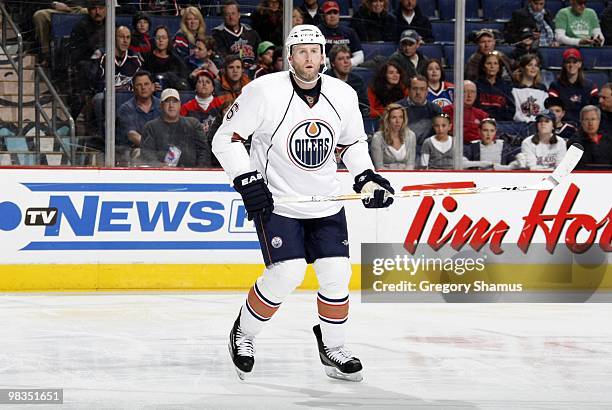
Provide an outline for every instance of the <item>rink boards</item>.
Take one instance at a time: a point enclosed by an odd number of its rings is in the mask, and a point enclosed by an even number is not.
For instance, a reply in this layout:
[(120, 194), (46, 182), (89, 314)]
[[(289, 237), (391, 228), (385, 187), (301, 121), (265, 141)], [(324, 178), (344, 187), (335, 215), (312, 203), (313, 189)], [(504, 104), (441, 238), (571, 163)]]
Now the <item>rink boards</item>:
[[(0, 290), (16, 291), (47, 290), (186, 289), (247, 289), (264, 268), (254, 227), (248, 222), (239, 196), (231, 187), (225, 174), (220, 171), (93, 169), (26, 169), (4, 168), (0, 172), (3, 183), (0, 197)], [(522, 273), (567, 270), (577, 256), (596, 253), (595, 259), (588, 259), (580, 265), (603, 269), (604, 277), (600, 287), (612, 288), (609, 278), (612, 194), (610, 173), (574, 173), (569, 180), (547, 195), (530, 192), (505, 192), (496, 194), (459, 196), (452, 200), (416, 198), (399, 200), (388, 210), (367, 210), (358, 201), (346, 202), (353, 273), (351, 288), (358, 289), (362, 244), (403, 244), (409, 239), (415, 258), (435, 242), (444, 242), (436, 252), (442, 257), (452, 257), (458, 253), (481, 252), (495, 253), (496, 270)], [(544, 177), (544, 173), (400, 172), (385, 172), (397, 190), (407, 185), (462, 181), (472, 181), (478, 186), (509, 186), (534, 184)], [(503, 233), (478, 239), (473, 231), (456, 228), (468, 219), (480, 227), (504, 227)], [(346, 194), (352, 191), (352, 176), (340, 171), (338, 177)], [(317, 289), (316, 277), (310, 269), (301, 288)], [(570, 252), (565, 242), (578, 243)]]

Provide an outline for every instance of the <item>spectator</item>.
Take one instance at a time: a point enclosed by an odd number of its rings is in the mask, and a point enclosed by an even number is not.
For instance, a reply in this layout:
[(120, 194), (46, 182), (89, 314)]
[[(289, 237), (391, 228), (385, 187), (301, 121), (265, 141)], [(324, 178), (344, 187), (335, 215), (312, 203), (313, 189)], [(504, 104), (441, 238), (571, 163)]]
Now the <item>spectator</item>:
[(479, 67), (479, 76), (476, 83), (478, 91), (476, 106), (487, 112), (488, 116), (494, 118), (499, 121), (510, 121), (514, 118), (515, 110), (512, 88), (509, 84), (502, 80), (502, 58), (499, 52), (493, 51), (481, 60)]
[(495, 168), (496, 170), (513, 169), (517, 166), (509, 165), (509, 161), (512, 159), (511, 154), (512, 148), (501, 139), (496, 139), (497, 127), (496, 119), (490, 118), (485, 118), (480, 122), (479, 127), (480, 140), (475, 140), (468, 144), (464, 145), (463, 169), (468, 169), (472, 168), (481, 169), (486, 169)]
[(180, 116), (180, 97), (177, 90), (170, 88), (163, 90), (161, 97), (161, 117), (146, 123), (143, 129), (141, 147), (141, 158), (145, 164), (156, 166), (160, 165), (174, 167), (211, 167), (211, 145), (198, 120), (194, 118)]
[(214, 28), (213, 29), (213, 34), (218, 52), (222, 58), (232, 54), (236, 54), (240, 56), (246, 68), (248, 68), (255, 63), (255, 54), (257, 46), (261, 41), (258, 33), (246, 24), (242, 24), (240, 20), (240, 12), (238, 3), (234, 0), (227, 0), (223, 6), (223, 15), (224, 23)]
[(41, 48), (39, 56), (39, 64), (48, 64), (49, 55), (51, 23), (51, 16), (56, 13), (75, 14), (87, 14), (87, 9), (81, 6), (82, 1), (74, 0), (64, 0), (64, 2), (52, 1), (50, 5), (52, 7), (38, 10), (34, 13), (32, 18), (35, 28), (36, 36)]
[(212, 60), (211, 57), (214, 53), (214, 39), (209, 36), (196, 39), (196, 46), (191, 56), (187, 59), (188, 69), (191, 70), (190, 77), (191, 81), (197, 79), (197, 75), (200, 70), (205, 69), (211, 71), (216, 76), (218, 77), (219, 71), (216, 65)]
[(543, 61), (544, 61), (538, 45), (536, 41), (535, 33), (529, 27), (525, 27), (521, 30), (520, 37), (520, 41), (514, 44), (514, 48), (511, 52), (509, 56), (510, 60), (515, 63), (520, 61), (521, 57), (527, 54), (535, 54), (538, 58), (542, 66)]
[(303, 24), (309, 24), (313, 25), (318, 26), (323, 23), (323, 20), (320, 13), (319, 9), (318, 0), (304, 0), (302, 6), (299, 8), (302, 12), (303, 20)]
[(258, 46), (257, 51), (258, 59), (258, 63), (252, 71), (255, 79), (265, 75), (273, 72), (273, 67), (274, 59), (273, 61), (274, 51), (276, 47), (272, 42), (266, 41), (262, 41)]
[(104, 0), (90, 0), (88, 4), (87, 15), (76, 25), (71, 33), (70, 38), (64, 52), (66, 54), (63, 59), (68, 60), (68, 64), (71, 69), (71, 75), (74, 81), (73, 93), (70, 99), (70, 112), (74, 119), (78, 118), (80, 112), (87, 99), (93, 94), (93, 88), (90, 81), (90, 73), (96, 66), (96, 61), (92, 58), (96, 52), (99, 58), (102, 54), (99, 50), (104, 47), (105, 41), (105, 30), (106, 10)]
[(216, 95), (224, 102), (228, 100), (234, 100), (240, 95), (243, 87), (250, 82), (248, 77), (244, 72), (244, 64), (238, 55), (228, 55), (225, 60), (224, 69)]
[(156, 80), (156, 90), (160, 91), (165, 88), (169, 87), (186, 89), (178, 84), (184, 79), (187, 78), (185, 65), (181, 58), (176, 55), (170, 47), (170, 36), (168, 28), (164, 26), (158, 26), (154, 32), (154, 46), (152, 51), (144, 55), (143, 68), (153, 74)]
[(129, 49), (133, 52), (143, 55), (151, 51), (152, 49), (152, 40), (149, 33), (151, 22), (149, 17), (146, 13), (138, 12), (132, 17), (132, 25), (133, 29), (131, 35), (131, 41)]
[(409, 29), (402, 32), (399, 42), (398, 50), (391, 55), (388, 59), (397, 62), (402, 68), (410, 79), (411, 78), (424, 71), (427, 63), (427, 57), (418, 50), (422, 41), (421, 36), (414, 30)]
[(563, 8), (559, 10), (555, 18), (555, 36), (557, 41), (562, 45), (578, 46), (585, 45), (602, 46), (605, 41), (601, 30), (596, 12), (592, 9), (586, 7), (586, 0), (570, 0), (570, 7)]
[(431, 24), (428, 17), (423, 14), (420, 8), (417, 4), (417, 0), (400, 0), (396, 15), (397, 23), (396, 38), (400, 38), (402, 33), (407, 30), (416, 30), (426, 43), (434, 41)]
[(572, 123), (564, 121), (564, 117), (566, 112), (565, 107), (563, 102), (560, 98), (556, 97), (548, 97), (544, 103), (544, 107), (555, 115), (555, 134), (566, 141), (568, 141), (573, 137), (577, 130), (575, 125)]
[(393, 61), (389, 60), (377, 70), (373, 78), (372, 82), (367, 91), (371, 118), (379, 118), (384, 114), (384, 110), (387, 105), (396, 101), (400, 100), (408, 95), (408, 90), (405, 84), (409, 84), (406, 75), (400, 65)]
[(600, 129), (601, 115), (599, 108), (593, 105), (587, 105), (580, 110), (580, 124), (581, 128), (569, 143), (578, 143), (582, 145), (584, 149), (584, 153), (577, 167), (579, 169), (612, 169), (612, 135), (608, 132), (604, 131)]
[(521, 122), (531, 122), (535, 121), (535, 116), (544, 110), (544, 103), (548, 95), (546, 88), (541, 82), (540, 59), (534, 54), (525, 54), (519, 61), (519, 66), (513, 74), (513, 87), (511, 91), (513, 98), (515, 108), (514, 121)]
[(283, 67), (284, 63), (283, 58), (283, 51), (282, 47), (278, 47), (274, 50), (273, 57), (273, 72), (276, 72), (283, 71)]
[(149, 72), (142, 70), (136, 73), (132, 80), (134, 93), (133, 97), (121, 105), (118, 111), (116, 122), (117, 126), (116, 141), (117, 146), (123, 146), (130, 145), (133, 147), (139, 147), (141, 142), (142, 131), (145, 124), (161, 115), (160, 102), (158, 98), (153, 95), (155, 89), (153, 77)]
[[(114, 83), (116, 91), (132, 91), (132, 78), (141, 67), (142, 63), (139, 54), (135, 53), (129, 49), (131, 38), (130, 30), (125, 26), (118, 26), (115, 31), (115, 54), (114, 58), (115, 66), (115, 74)], [(103, 124), (104, 112), (103, 106), (105, 98), (104, 93), (105, 85), (105, 61), (108, 56), (105, 53), (97, 62), (97, 66), (92, 74), (91, 83), (95, 85), (95, 89), (96, 93), (93, 98), (93, 105), (95, 118), (98, 122), (96, 125), (96, 131), (102, 131), (104, 128)]]
[(215, 82), (216, 78), (215, 74), (208, 70), (204, 69), (198, 73), (198, 79), (196, 85), (196, 97), (181, 106), (180, 116), (196, 118), (200, 123), (204, 132), (209, 136), (209, 141), (212, 141), (212, 136), (209, 132), (213, 122), (218, 114), (223, 103), (221, 99), (212, 95), (215, 89)]
[(510, 82), (512, 70), (512, 61), (505, 55), (499, 51), (495, 50), (496, 44), (495, 34), (489, 29), (482, 29), (477, 32), (475, 36), (475, 40), (478, 45), (477, 51), (469, 57), (466, 68), (465, 78), (475, 82), (478, 78), (479, 74), (479, 67), (482, 59), (490, 53), (495, 52), (501, 56), (502, 65), (501, 66), (501, 75), (506, 80)]
[(612, 83), (605, 83), (601, 88), (599, 94), (599, 105), (601, 112), (601, 129), (609, 135), (612, 135)]
[(329, 57), (331, 66), (331, 70), (326, 73), (331, 76), (339, 79), (345, 82), (353, 88), (357, 94), (361, 113), (363, 117), (369, 117), (369, 109), (368, 98), (364, 82), (361, 78), (352, 72), (351, 55), (350, 49), (345, 45), (339, 44), (341, 45), (335, 45), (330, 51)]
[(414, 169), (416, 156), (416, 136), (408, 127), (408, 123), (407, 114), (404, 108), (398, 104), (392, 103), (385, 108), (384, 114), (380, 123), (380, 130), (374, 134), (370, 147), (372, 159), (375, 169)]
[(612, 42), (612, 2), (608, 2), (607, 7), (603, 11), (600, 16), (600, 24), (603, 36), (608, 43)]
[(421, 166), (426, 169), (454, 169), (453, 158), (453, 142), (454, 138), (449, 135), (451, 124), (449, 115), (444, 113), (437, 113), (433, 118), (433, 127), (435, 134), (424, 141), (421, 151)]
[[(115, 54), (114, 58), (115, 64), (115, 78), (114, 82), (116, 91), (132, 91), (132, 78), (141, 67), (142, 63), (138, 54), (128, 49), (131, 42), (131, 34), (129, 28), (125, 26), (118, 26), (115, 31)], [(102, 92), (105, 87), (105, 62), (107, 55), (103, 54), (99, 60), (97, 68), (92, 79), (98, 92)]]
[(547, 170), (554, 169), (561, 161), (565, 155), (567, 149), (565, 141), (560, 139), (555, 133), (554, 123), (556, 118), (554, 114), (548, 111), (544, 111), (536, 116), (536, 133), (522, 141), (521, 148), (521, 152), (525, 157), (526, 163), (526, 167), (532, 170)]
[(579, 50), (573, 48), (563, 51), (563, 64), (561, 72), (557, 80), (550, 84), (549, 89), (549, 94), (554, 97), (560, 97), (566, 108), (566, 115), (568, 120), (578, 123), (580, 109), (587, 105), (595, 105), (597, 102), (597, 97), (598, 91), (596, 85), (585, 77), (583, 71), (583, 59)]
[(523, 29), (528, 28), (534, 33), (535, 43), (541, 47), (559, 46), (555, 39), (555, 26), (552, 15), (549, 11), (545, 9), (545, 0), (528, 0), (527, 4), (523, 8), (513, 11), (511, 19), (506, 26), (504, 31), (505, 39), (508, 43), (515, 43), (522, 40), (521, 35)]
[(299, 8), (295, 7), (293, 8), (292, 17), (292, 27), (299, 25), (305, 24), (304, 21), (304, 15), (303, 11)]
[[(467, 144), (480, 139), (480, 135), (479, 128), (481, 123), (484, 119), (489, 117), (486, 112), (474, 106), (477, 98), (477, 85), (471, 81), (467, 80), (464, 83), (464, 105), (463, 109), (464, 113), (463, 130), (463, 143)], [(454, 116), (454, 104), (444, 107), (443, 112), (449, 114), (452, 123)]]
[(388, 12), (388, 0), (364, 0), (359, 9), (353, 15), (349, 25), (356, 31), (359, 38), (362, 42), (386, 41), (391, 42), (397, 41), (396, 32), (396, 21), (394, 16)]
[(175, 53), (180, 57), (186, 60), (188, 57), (192, 55), (196, 45), (195, 43), (197, 38), (202, 38), (205, 36), (206, 28), (206, 24), (203, 17), (198, 8), (190, 6), (183, 10), (181, 19), (180, 28), (176, 33), (173, 39), (173, 48)]
[(411, 78), (409, 82), (409, 95), (397, 103), (406, 108), (408, 117), (408, 122), (412, 131), (416, 134), (417, 144), (421, 145), (426, 138), (432, 134), (432, 119), (443, 111), (438, 105), (427, 100), (428, 88), (427, 80), (424, 76), (418, 75)]
[(253, 28), (259, 34), (261, 41), (267, 41), (276, 44), (283, 44), (283, 5), (281, 0), (261, 0), (254, 13), (251, 14), (251, 19)]
[(438, 105), (441, 109), (452, 104), (454, 100), (454, 84), (445, 81), (445, 77), (440, 60), (436, 59), (429, 59), (426, 64), (423, 72), (426, 78), (427, 78), (428, 86), (427, 100)]
[(327, 55), (332, 47), (337, 44), (343, 44), (348, 46), (351, 51), (351, 62), (353, 66), (357, 66), (364, 61), (364, 55), (361, 44), (356, 32), (352, 28), (341, 26), (339, 14), (340, 10), (338, 3), (332, 0), (324, 1), (321, 9), (323, 14), (323, 23), (318, 26), (326, 40), (325, 54)]

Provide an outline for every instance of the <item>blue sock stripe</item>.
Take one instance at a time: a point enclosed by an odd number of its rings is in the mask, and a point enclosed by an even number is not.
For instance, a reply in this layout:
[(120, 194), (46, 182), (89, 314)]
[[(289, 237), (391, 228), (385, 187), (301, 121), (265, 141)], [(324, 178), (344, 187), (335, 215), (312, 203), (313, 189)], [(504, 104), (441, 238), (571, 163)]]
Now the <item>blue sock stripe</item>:
[(264, 302), (269, 305), (273, 307), (278, 307), (282, 304), (280, 303), (281, 302), (277, 303), (272, 302), (264, 296), (263, 295), (259, 289), (257, 285), (257, 283), (254, 284), (254, 289), (258, 297)]
[(320, 293), (318, 291), (317, 295), (322, 301), (330, 303), (343, 303), (347, 301), (348, 301), (349, 297), (348, 295), (345, 297), (338, 299), (327, 298)]
[(319, 319), (324, 322), (326, 323), (333, 324), (341, 324), (345, 323), (348, 319), (348, 315), (346, 318), (339, 320), (334, 320), (322, 317), (323, 316), (319, 315)]

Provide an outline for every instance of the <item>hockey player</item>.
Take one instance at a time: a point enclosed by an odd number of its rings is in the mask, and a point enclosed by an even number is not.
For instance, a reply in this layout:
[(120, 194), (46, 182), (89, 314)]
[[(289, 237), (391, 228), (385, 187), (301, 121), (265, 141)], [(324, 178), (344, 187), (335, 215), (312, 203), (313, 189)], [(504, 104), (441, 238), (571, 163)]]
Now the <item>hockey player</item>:
[[(228, 111), (213, 141), (213, 150), (243, 200), (249, 219), (254, 219), (266, 268), (250, 290), (230, 333), (229, 350), (238, 374), (242, 380), (252, 369), (254, 362), (254, 339), (285, 299), (302, 282), (307, 263), (313, 263), (320, 284), (317, 300), (319, 323), (313, 328), (317, 341), (320, 359), (328, 376), (345, 380), (360, 381), (362, 364), (345, 346), (345, 329), (347, 324), (349, 303), (348, 285), (351, 273), (349, 258), (346, 220), (343, 206), (338, 202), (294, 203), (274, 203), (274, 199), (304, 195), (338, 195), (340, 187), (336, 178), (335, 150), (355, 178), (354, 191), (371, 194), (363, 202), (367, 208), (388, 207), (393, 201), (393, 189), (388, 181), (376, 173), (368, 153), (366, 138), (355, 92), (347, 83), (319, 73), (325, 66), (325, 38), (315, 25), (298, 25), (292, 29), (285, 43), (290, 70), (269, 74), (250, 83)], [(250, 156), (241, 143), (252, 134)]]

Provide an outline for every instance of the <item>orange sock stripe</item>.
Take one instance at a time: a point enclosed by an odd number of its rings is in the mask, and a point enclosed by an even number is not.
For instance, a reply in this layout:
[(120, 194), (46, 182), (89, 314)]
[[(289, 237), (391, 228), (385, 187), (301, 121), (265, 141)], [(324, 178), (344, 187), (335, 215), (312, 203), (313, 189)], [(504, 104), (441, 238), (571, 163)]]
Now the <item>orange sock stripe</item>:
[(253, 286), (248, 293), (247, 302), (252, 311), (263, 319), (269, 319), (278, 309), (279, 305), (275, 306), (271, 306), (261, 299), (257, 294)]
[(332, 320), (345, 320), (348, 316), (349, 309), (349, 305), (348, 300), (341, 304), (331, 304), (324, 302), (318, 297), (317, 302), (318, 312), (320, 317), (326, 318)]

